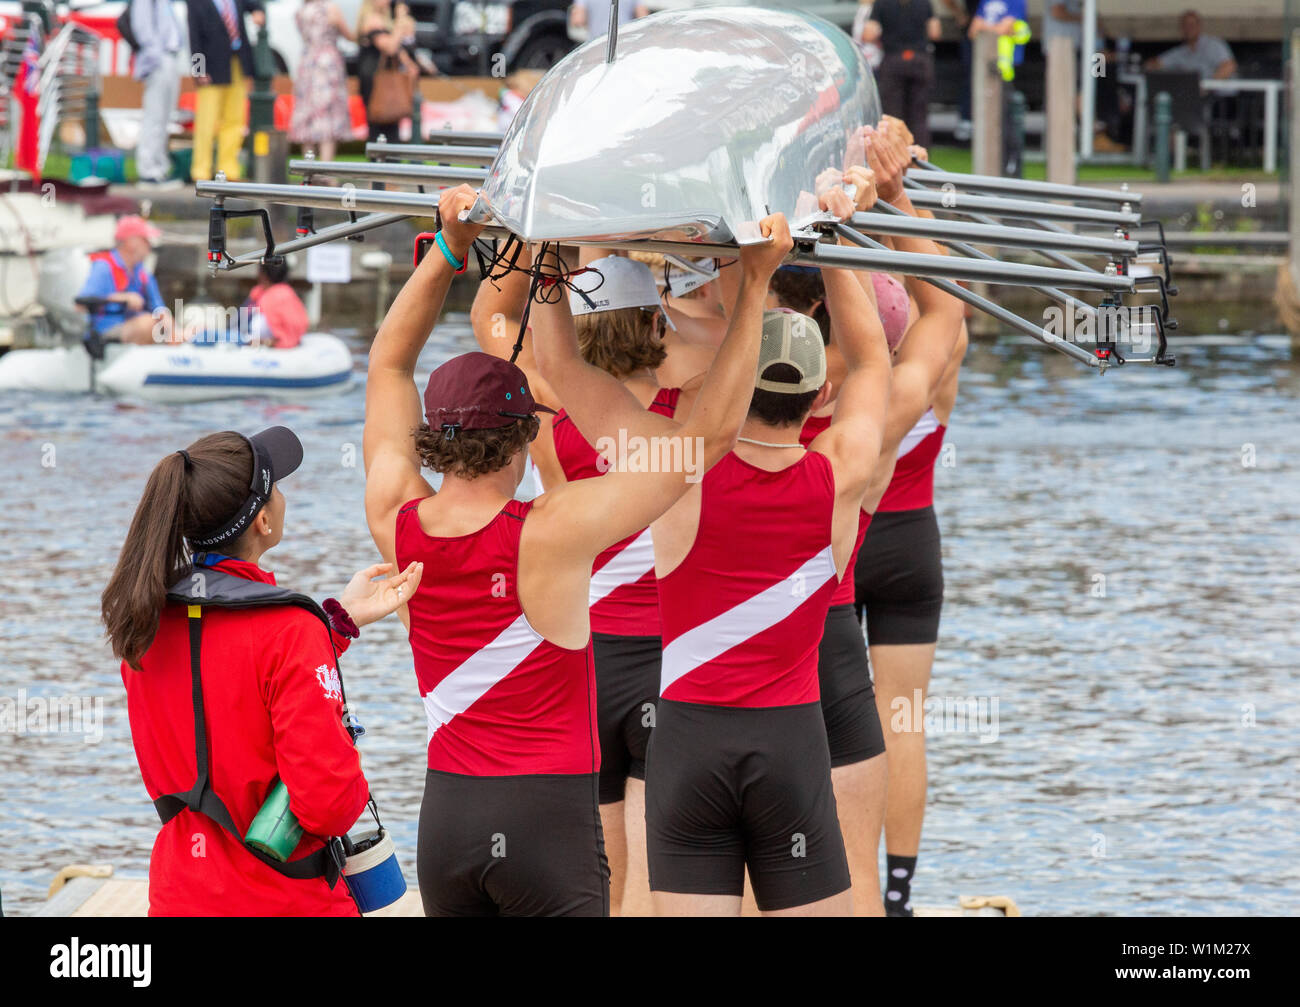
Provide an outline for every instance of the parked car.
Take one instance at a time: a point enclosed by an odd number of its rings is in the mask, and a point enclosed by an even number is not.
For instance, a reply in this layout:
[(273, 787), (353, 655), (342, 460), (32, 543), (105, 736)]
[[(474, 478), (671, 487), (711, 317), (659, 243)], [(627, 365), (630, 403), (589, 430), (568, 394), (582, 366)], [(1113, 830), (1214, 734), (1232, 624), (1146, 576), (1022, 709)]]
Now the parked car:
[(441, 72), (458, 75), (502, 76), (517, 69), (528, 68), (547, 69), (574, 47), (566, 31), (569, 0), (407, 0), (417, 24), (417, 46), (428, 50)]

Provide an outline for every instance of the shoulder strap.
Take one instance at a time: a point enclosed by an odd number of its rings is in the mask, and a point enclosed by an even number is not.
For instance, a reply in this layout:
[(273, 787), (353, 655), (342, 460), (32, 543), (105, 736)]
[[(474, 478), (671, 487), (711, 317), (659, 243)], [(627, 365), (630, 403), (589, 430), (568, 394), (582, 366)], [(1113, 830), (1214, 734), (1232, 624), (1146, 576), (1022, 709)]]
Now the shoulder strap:
[(650, 410), (670, 418), (674, 418), (681, 392), (681, 387), (660, 388), (650, 406)]
[(195, 742), (196, 780), (188, 792), (163, 795), (153, 802), (164, 825), (186, 808), (213, 820), (235, 838), (249, 854), (285, 877), (304, 880), (323, 877), (331, 890), (338, 881), (341, 866), (331, 852), (331, 843), (304, 857), (284, 864), (248, 845), (240, 834), (227, 807), (211, 787), (209, 758), (201, 677), (201, 645), (202, 629), (201, 606), (190, 604), (188, 608), (188, 618)]
[(521, 523), (531, 510), (533, 505), (533, 500), (524, 501), (512, 499), (508, 501), (502, 512), (507, 517), (512, 518)]

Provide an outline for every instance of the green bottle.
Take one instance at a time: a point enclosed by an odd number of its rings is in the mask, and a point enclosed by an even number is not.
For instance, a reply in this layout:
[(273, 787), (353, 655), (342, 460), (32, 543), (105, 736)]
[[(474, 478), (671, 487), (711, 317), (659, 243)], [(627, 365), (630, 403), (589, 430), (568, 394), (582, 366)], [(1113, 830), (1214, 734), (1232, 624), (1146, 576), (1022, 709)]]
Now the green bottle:
[(289, 793), (284, 782), (279, 780), (250, 824), (245, 840), (247, 844), (280, 862), (287, 862), (305, 832), (291, 811)]

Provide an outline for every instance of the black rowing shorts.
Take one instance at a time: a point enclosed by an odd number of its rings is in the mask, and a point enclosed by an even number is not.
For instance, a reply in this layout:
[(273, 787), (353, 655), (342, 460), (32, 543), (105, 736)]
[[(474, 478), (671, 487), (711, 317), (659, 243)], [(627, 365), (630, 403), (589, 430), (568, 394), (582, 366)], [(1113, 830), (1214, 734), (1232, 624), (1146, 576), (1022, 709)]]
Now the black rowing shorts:
[(596, 799), (596, 774), (478, 777), (428, 770), (419, 823), (416, 874), (426, 916), (609, 916), (609, 874)]
[(759, 910), (770, 911), (802, 906), (841, 893), (851, 886), (830, 775), (830, 761), (820, 703), (764, 708), (733, 708), (660, 700), (648, 754), (646, 788), (648, 861), (651, 890), (674, 893), (742, 896), (747, 866)]
[(598, 727), (601, 756), (599, 799), (601, 804), (622, 801), (628, 776), (644, 781), (646, 749), (653, 723), (661, 676), (662, 642), (659, 636), (619, 636), (593, 633), (593, 645), (597, 690)]
[(855, 568), (855, 603), (860, 613), (864, 611), (869, 646), (888, 645), (928, 644), (937, 642), (944, 587), (940, 534), (933, 506), (908, 511), (877, 512), (873, 517), (860, 550)]
[(861, 626), (853, 605), (843, 604), (830, 607), (819, 649), (818, 666), (821, 703), (832, 767), (844, 766), (867, 760), (883, 753), (885, 744), (869, 671), (867, 650)]

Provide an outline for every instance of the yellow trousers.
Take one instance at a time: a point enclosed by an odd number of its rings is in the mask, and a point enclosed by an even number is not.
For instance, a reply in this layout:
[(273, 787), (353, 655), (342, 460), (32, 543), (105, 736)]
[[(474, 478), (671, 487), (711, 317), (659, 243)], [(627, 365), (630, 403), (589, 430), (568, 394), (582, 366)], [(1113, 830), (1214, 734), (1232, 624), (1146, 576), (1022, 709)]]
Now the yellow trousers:
[(215, 135), (217, 150), (217, 170), (224, 172), (228, 181), (241, 179), (239, 156), (244, 136), (247, 113), (247, 96), (244, 77), (237, 59), (232, 58), (232, 79), (229, 85), (206, 85), (197, 88), (193, 137), (194, 141), (191, 173), (194, 180), (212, 180), (213, 139)]

